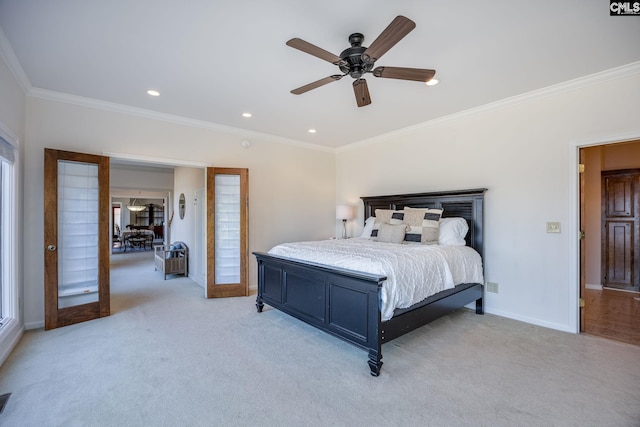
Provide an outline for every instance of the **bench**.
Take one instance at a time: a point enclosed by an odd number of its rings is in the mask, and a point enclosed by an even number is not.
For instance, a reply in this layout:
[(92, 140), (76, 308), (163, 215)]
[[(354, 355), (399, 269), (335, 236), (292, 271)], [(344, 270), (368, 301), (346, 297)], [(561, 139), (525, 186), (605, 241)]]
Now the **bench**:
[(188, 275), (188, 247), (182, 242), (175, 242), (169, 245), (160, 245), (154, 246), (154, 263), (156, 271), (163, 271), (165, 281), (169, 274), (183, 274), (186, 278)]

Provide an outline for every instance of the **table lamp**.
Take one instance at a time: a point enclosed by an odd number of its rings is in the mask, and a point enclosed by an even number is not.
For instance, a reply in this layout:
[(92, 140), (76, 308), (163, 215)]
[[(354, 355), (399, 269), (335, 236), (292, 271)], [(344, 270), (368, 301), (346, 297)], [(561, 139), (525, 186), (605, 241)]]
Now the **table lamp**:
[(336, 219), (342, 220), (343, 224), (342, 239), (347, 239), (346, 224), (347, 220), (353, 219), (353, 207), (346, 205), (336, 205)]

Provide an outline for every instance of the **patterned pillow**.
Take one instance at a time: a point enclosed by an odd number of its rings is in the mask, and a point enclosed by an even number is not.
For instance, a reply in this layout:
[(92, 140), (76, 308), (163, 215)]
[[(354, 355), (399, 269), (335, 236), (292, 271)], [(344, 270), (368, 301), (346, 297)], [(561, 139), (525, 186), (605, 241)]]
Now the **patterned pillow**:
[(377, 241), (390, 243), (394, 243), (398, 244), (403, 243), (405, 237), (406, 231), (409, 227), (406, 225), (401, 223), (399, 224), (394, 224), (380, 223), (379, 231), (376, 237), (372, 237), (372, 240)]
[(420, 208), (420, 209), (405, 207), (404, 210), (403, 222), (410, 227), (405, 235), (405, 242), (413, 243), (432, 244), (438, 244), (439, 238), (439, 222), (442, 215), (443, 209), (436, 209)]
[(377, 237), (381, 224), (389, 224), (394, 225), (403, 224), (404, 212), (386, 209), (375, 209), (375, 220), (371, 236), (373, 238)]

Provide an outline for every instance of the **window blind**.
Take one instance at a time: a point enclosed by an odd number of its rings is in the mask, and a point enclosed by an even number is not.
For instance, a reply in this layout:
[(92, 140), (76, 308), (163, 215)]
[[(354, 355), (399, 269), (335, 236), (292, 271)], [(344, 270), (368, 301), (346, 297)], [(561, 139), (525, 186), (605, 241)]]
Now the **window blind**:
[(58, 272), (58, 307), (62, 308), (85, 303), (98, 301), (98, 268), (99, 264), (98, 253), (98, 236), (99, 222), (98, 218), (99, 196), (98, 165), (86, 163), (65, 161), (58, 161), (58, 231), (59, 235), (58, 248), (59, 267)]
[(215, 175), (215, 222), (216, 226), (215, 237), (215, 284), (228, 284), (240, 282), (240, 215), (241, 211), (240, 200), (240, 175)]

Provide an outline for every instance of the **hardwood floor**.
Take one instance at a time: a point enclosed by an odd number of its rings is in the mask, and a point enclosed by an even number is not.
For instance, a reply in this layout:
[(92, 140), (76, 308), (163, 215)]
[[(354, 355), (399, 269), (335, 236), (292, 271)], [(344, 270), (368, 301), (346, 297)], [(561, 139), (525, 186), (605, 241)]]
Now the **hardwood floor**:
[(640, 345), (640, 294), (636, 293), (612, 290), (608, 289), (598, 290), (586, 289), (585, 293), (584, 332), (587, 333), (633, 344)]

